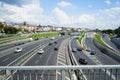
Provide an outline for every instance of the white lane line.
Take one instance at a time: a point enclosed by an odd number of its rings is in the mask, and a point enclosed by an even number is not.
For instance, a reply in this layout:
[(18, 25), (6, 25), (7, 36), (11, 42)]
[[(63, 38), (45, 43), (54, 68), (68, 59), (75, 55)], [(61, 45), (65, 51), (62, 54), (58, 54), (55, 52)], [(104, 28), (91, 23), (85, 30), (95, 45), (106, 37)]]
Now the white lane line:
[[(65, 79), (70, 80), (70, 78), (66, 76), (65, 75)], [(61, 73), (57, 71), (57, 75), (61, 75)]]
[(23, 80), (26, 80), (27, 76), (26, 77), (25, 75)]
[(58, 61), (66, 63), (66, 60), (64, 59), (59, 58)]
[(36, 60), (35, 63), (36, 64), (40, 61), (38, 60)]
[(5, 59), (1, 62), (4, 62), (8, 60), (9, 58), (9, 57)]
[[(85, 55), (89, 57), (94, 63), (98, 65), (102, 65), (102, 63), (96, 58), (98, 57), (92, 56), (86, 51), (83, 51)], [(112, 79), (115, 80), (117, 79), (115, 77), (112, 73)], [(110, 76), (111, 72), (110, 74), (110, 70), (109, 72), (108, 69), (106, 73)], [(106, 71), (104, 69), (101, 70)]]
[(58, 65), (59, 64), (66, 66), (66, 63), (65, 63), (58, 61)]
[[(46, 66), (48, 64), (48, 62), (49, 61), (52, 55), (53, 50), (50, 54), (47, 60), (47, 62), (45, 63)], [(44, 78), (43, 75), (45, 73), (45, 71), (42, 71), (42, 73), (40, 77), (41, 77), (41, 79), (45, 80), (43, 78)], [(42, 77), (43, 77), (43, 78)]]
[(65, 59), (65, 56), (60, 56), (59, 54), (59, 58), (64, 59)]

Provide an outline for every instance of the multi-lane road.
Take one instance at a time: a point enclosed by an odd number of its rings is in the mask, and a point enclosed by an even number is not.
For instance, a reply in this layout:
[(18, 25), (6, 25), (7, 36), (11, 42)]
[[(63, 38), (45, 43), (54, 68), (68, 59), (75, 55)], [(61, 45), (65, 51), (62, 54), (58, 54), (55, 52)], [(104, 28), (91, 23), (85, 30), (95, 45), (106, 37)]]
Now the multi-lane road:
[[(93, 41), (93, 37), (92, 34), (94, 33), (87, 33), (86, 36), (88, 36), (84, 38), (84, 44), (86, 47), (96, 51), (96, 54), (95, 55), (91, 55), (90, 52), (86, 51), (79, 51), (73, 52), (73, 54), (75, 58), (78, 65), (83, 65), (85, 64), (80, 64), (79, 59), (82, 58), (86, 59), (88, 62), (87, 66), (88, 65), (119, 65), (120, 63), (120, 62), (118, 62), (112, 58), (108, 56), (103, 53), (94, 45)], [(87, 76), (85, 77), (89, 80), (93, 80), (94, 78), (100, 80), (99, 79), (99, 76), (97, 75), (94, 77), (93, 76), (95, 75), (91, 75), (91, 76), (89, 79), (88, 73), (92, 73), (92, 71), (84, 70), (84, 72), (83, 73)], [(75, 39), (77, 38), (73, 38), (71, 42), (71, 48), (75, 48), (82, 47), (77, 43), (79, 42)], [(105, 73), (105, 71), (104, 70), (100, 71), (102, 72), (102, 75), (106, 75), (107, 77), (106, 78), (103, 76), (101, 76), (101, 80), (105, 79), (110, 80), (110, 75)], [(96, 73), (98, 73), (100, 72), (96, 70)], [(114, 77), (111, 78), (114, 79)], [(108, 72), (110, 72), (109, 70)], [(113, 76), (115, 76), (114, 74)]]
[[(68, 51), (64, 51), (64, 50), (68, 50), (68, 45), (70, 45), (71, 49), (81, 47), (78, 42), (76, 38), (73, 36), (79, 36), (77, 35), (81, 33), (73, 34), (75, 35), (70, 36), (65, 36), (55, 37), (55, 39), (53, 40), (51, 40), (51, 37), (47, 38), (42, 38), (38, 40), (32, 41), (31, 42), (29, 41), (16, 42), (14, 43), (4, 45), (0, 45), (0, 66), (8, 66), (17, 59), (25, 54), (29, 53), (33, 53), (32, 56), (31, 56), (27, 59), (21, 64), (18, 65), (27, 66), (48, 66), (61, 64), (66, 65), (68, 65), (68, 62), (67, 62), (70, 58)], [(80, 51), (72, 52), (73, 56), (74, 56), (75, 60), (79, 66), (82, 65), (84, 65), (79, 62), (80, 57), (81, 58), (87, 59), (88, 63), (87, 65), (116, 65), (120, 64), (120, 62), (119, 62), (115, 60), (111, 57), (108, 56), (102, 52), (94, 45), (93, 40), (93, 34), (92, 32), (88, 32), (83, 40), (84, 40), (83, 43), (86, 47), (87, 48), (91, 48), (91, 49), (96, 51), (96, 53), (95, 55), (91, 55), (90, 52), (86, 51)], [(11, 79), (11, 77), (8, 78), (8, 80), (17, 80), (18, 78), (18, 74), (20, 75), (19, 78), (19, 80), (54, 80), (58, 80), (61, 78), (57, 77), (56, 77), (59, 72), (53, 71), (43, 71), (45, 70), (37, 71), (33, 71), (27, 70), (29, 71), (18, 71), (13, 74)], [(23, 48), (22, 52), (16, 53), (15, 54), (15, 50), (17, 47), (21, 47)], [(42, 54), (38, 54), (38, 50), (41, 49), (40, 47), (42, 46), (45, 45), (42, 49), (44, 50), (44, 53)], [(17, 43), (23, 43), (25, 44), (17, 45), (18, 46), (14, 45)], [(33, 76), (27, 76), (29, 72)], [(65, 44), (64, 48), (62, 48), (64, 44)], [(59, 50), (54, 50), (56, 48)], [(50, 46), (49, 43), (52, 43)], [(68, 44), (69, 42), (70, 40), (70, 44)], [(66, 64), (63, 64), (64, 62)], [(84, 70), (83, 74), (85, 72)], [(68, 77), (68, 75), (66, 76), (67, 77)], [(62, 61), (63, 63), (61, 63)], [(89, 80), (91, 80), (90, 78)], [(58, 43), (55, 43), (56, 42)]]

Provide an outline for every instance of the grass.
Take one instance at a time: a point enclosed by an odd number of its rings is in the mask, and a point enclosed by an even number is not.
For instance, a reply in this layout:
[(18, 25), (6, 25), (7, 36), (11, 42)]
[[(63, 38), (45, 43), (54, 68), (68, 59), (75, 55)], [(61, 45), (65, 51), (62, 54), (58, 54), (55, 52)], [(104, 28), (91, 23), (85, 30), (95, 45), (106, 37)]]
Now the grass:
[(48, 33), (36, 34), (33, 35), (28, 37), (17, 38), (13, 40), (8, 40), (0, 42), (0, 44), (8, 43), (11, 42), (15, 41), (24, 40), (28, 38), (31, 38), (32, 36), (33, 39), (43, 37), (55, 36), (59, 36), (60, 33), (59, 32), (55, 32), (53, 33)]
[(85, 34), (85, 32), (82, 32), (82, 33), (79, 38), (78, 40), (81, 45), (82, 45), (82, 40)]
[(103, 41), (101, 38), (100, 34), (95, 34), (95, 38), (101, 45), (106, 46), (107, 46)]
[(0, 38), (6, 38), (10, 37), (19, 36), (19, 34), (9, 34), (7, 35), (0, 35)]
[(37, 38), (44, 37), (55, 36), (59, 36), (60, 33), (59, 32), (56, 32), (52, 33), (45, 33), (32, 35), (32, 38)]
[(21, 38), (17, 38), (13, 40), (8, 40), (0, 42), (0, 44), (9, 43), (10, 42), (22, 40), (29, 38), (27, 37), (23, 37)]

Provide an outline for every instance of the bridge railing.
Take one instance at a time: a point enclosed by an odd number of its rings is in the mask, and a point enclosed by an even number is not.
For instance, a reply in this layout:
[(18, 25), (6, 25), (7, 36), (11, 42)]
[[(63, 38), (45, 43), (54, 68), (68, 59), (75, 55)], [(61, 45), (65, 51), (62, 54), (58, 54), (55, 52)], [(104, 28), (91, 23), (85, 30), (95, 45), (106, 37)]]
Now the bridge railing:
[[(82, 66), (1, 66), (0, 69), (1, 70), (0, 75), (0, 80), (120, 80), (120, 65), (88, 65), (84, 66), (80, 65)], [(71, 73), (73, 73), (71, 76), (73, 77), (71, 78), (68, 77), (66, 72), (68, 71), (66, 70), (71, 70)], [(74, 71), (78, 71), (79, 74), (79, 70), (82, 70), (83, 72), (83, 74), (79, 75), (76, 76)], [(86, 78), (81, 77), (84, 75)], [(57, 72), (59, 70), (62, 72)], [(9, 75), (9, 76), (7, 75), (8, 73)]]

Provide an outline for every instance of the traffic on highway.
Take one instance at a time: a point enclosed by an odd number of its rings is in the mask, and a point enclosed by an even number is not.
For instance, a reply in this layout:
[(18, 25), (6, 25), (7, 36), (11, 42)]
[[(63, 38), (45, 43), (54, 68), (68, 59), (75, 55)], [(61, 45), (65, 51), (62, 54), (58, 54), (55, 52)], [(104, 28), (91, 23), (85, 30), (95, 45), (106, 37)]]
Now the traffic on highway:
[[(31, 40), (31, 41), (29, 40), (14, 42), (5, 45), (5, 44), (0, 47), (1, 50), (0, 55), (0, 66), (41, 66), (54, 66), (61, 65), (59, 66), (76, 65), (80, 65), (78, 66), (87, 65), (119, 65), (120, 63), (118, 59), (116, 59), (116, 58), (104, 53), (101, 49), (97, 47), (94, 41), (95, 37), (94, 36), (95, 32), (86, 32), (85, 36), (84, 36), (82, 41), (83, 47), (79, 42), (79, 38), (76, 38), (80, 36), (77, 36), (82, 34), (81, 32), (77, 33), (72, 33), (72, 35), (62, 35), (58, 37), (36, 38), (38, 39)], [(15, 73), (6, 78), (8, 80), (17, 80), (18, 76), (16, 75), (20, 75), (19, 76), (19, 80), (36, 80), (40, 79), (45, 80), (51, 79), (49, 80), (60, 80), (60, 72), (58, 71), (48, 71), (41, 70), (37, 71), (35, 70), (33, 71), (29, 70), (25, 71), (23, 70), (19, 71), (12, 71)], [(93, 73), (92, 72), (87, 70), (82, 71), (82, 73), (85, 77), (88, 80), (93, 80), (93, 76), (95, 75), (91, 75), (91, 78), (86, 74), (89, 72)], [(106, 70), (108, 71), (108, 73), (103, 70), (100, 72), (104, 74), (102, 75), (106, 75), (106, 79), (108, 80), (112, 80), (110, 78), (110, 70)], [(66, 73), (67, 75), (65, 76), (69, 79), (70, 79), (70, 75), (68, 70)], [(115, 45), (111, 42), (113, 46), (113, 48), (119, 51), (119, 49), (116, 49)], [(29, 72), (32, 76), (31, 77), (27, 76)], [(100, 76), (96, 76), (94, 78), (96, 79)], [(75, 73), (77, 78), (77, 76), (80, 74)], [(113, 76), (115, 76), (115, 74), (111, 74)], [(102, 80), (105, 77), (101, 77)], [(25, 76), (20, 76), (23, 74)], [(118, 80), (120, 77), (120, 76), (118, 76)], [(98, 70), (95, 71), (99, 72)], [(115, 70), (112, 71), (115, 72)], [(117, 73), (119, 73), (118, 70)], [(37, 77), (34, 76), (38, 75), (37, 76)], [(74, 64), (73, 62), (74, 60)], [(8, 74), (7, 72), (6, 74)], [(5, 47), (2, 47), (3, 46)]]
[(0, 0), (0, 80), (120, 80), (120, 0)]

